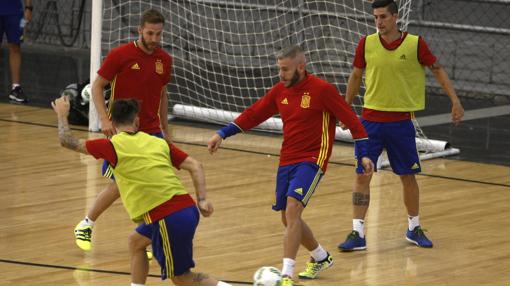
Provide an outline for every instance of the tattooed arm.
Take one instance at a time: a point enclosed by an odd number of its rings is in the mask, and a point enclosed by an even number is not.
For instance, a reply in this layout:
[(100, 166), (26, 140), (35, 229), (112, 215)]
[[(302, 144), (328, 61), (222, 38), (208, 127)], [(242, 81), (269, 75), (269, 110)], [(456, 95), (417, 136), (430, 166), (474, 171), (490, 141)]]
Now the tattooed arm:
[(77, 138), (73, 136), (69, 127), (67, 118), (69, 113), (70, 105), (69, 100), (66, 96), (62, 96), (51, 103), (54, 110), (57, 114), (58, 122), (58, 133), (60, 142), (63, 147), (85, 154), (89, 154), (85, 146), (85, 141), (87, 140)]

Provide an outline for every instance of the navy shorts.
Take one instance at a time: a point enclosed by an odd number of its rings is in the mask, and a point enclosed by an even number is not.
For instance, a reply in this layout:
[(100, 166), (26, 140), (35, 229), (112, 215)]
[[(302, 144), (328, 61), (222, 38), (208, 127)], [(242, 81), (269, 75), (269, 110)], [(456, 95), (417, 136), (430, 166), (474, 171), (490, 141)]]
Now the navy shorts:
[(20, 24), (23, 19), (23, 13), (18, 13), (20, 14), (0, 15), (0, 43), (2, 42), (4, 33), (6, 35), (8, 43), (19, 44), (23, 41), (23, 29)]
[(279, 167), (277, 176), (275, 200), (272, 207), (274, 211), (286, 210), (287, 197), (293, 197), (302, 203), (305, 208), (319, 183), (323, 175), (323, 171), (318, 165), (311, 162), (302, 162), (294, 164)]
[(162, 280), (182, 275), (186, 273), (195, 266), (193, 259), (193, 240), (196, 228), (199, 222), (199, 213), (196, 206), (191, 206), (171, 214), (164, 218), (149, 224), (142, 223), (135, 229), (138, 233), (152, 240), (152, 249), (154, 256), (160, 265), (161, 269), (161, 276)]
[[(368, 133), (369, 139), (368, 143), (369, 149), (369, 156), (375, 165), (384, 148), (386, 149), (389, 161), (394, 173), (399, 175), (414, 174), (421, 172), (421, 168), (419, 156), (416, 146), (416, 132), (412, 120), (408, 120), (393, 122), (375, 122), (362, 119), (362, 123)], [(355, 171), (360, 174), (363, 173), (363, 167), (358, 165)]]
[[(113, 172), (113, 167), (111, 167), (108, 161), (104, 160), (103, 162), (102, 169), (102, 176), (108, 178), (109, 178), (114, 181), (115, 181), (115, 178)], [(165, 138), (164, 137), (162, 132), (159, 132), (151, 134), (153, 136), (161, 138)]]

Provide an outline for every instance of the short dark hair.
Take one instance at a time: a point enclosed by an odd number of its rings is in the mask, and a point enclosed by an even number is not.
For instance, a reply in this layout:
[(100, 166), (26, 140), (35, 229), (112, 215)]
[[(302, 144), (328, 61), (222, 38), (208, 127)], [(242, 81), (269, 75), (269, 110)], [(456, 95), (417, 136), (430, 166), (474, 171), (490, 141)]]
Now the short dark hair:
[(149, 9), (145, 11), (144, 11), (140, 19), (140, 26), (144, 26), (145, 23), (156, 24), (162, 23), (163, 24), (165, 23), (165, 19), (161, 12), (158, 11), (154, 9)]
[(133, 99), (120, 99), (113, 102), (111, 113), (112, 122), (118, 125), (129, 125), (133, 123), (138, 113), (139, 109), (139, 105), (137, 100)]
[(304, 52), (303, 48), (299, 45), (292, 45), (285, 48), (278, 52), (277, 57), (278, 61), (279, 60), (286, 58), (291, 58), (293, 59), (300, 54), (303, 54)]
[(372, 6), (373, 9), (385, 7), (387, 7), (388, 11), (392, 14), (398, 14), (398, 7), (397, 3), (393, 0), (374, 0), (371, 6)]

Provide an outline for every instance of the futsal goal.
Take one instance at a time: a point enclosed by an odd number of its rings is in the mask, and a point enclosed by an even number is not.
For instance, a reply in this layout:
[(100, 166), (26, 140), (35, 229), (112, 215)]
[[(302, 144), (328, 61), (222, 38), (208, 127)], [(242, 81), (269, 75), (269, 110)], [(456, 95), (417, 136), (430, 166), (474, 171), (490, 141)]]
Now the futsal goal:
[[(291, 44), (300, 44), (306, 51), (308, 71), (334, 84), (343, 94), (352, 68), (352, 62), (357, 44), (360, 38), (375, 31), (370, 5), (372, 1), (364, 0), (151, 0), (93, 0), (93, 23), (91, 57), (91, 78), (95, 77), (101, 59), (114, 47), (138, 38), (137, 29), (141, 13), (150, 7), (159, 10), (167, 17), (161, 46), (174, 57), (172, 80), (169, 86), (170, 115), (180, 118), (222, 124), (232, 121), (237, 115), (263, 95), (278, 79), (275, 54), (282, 48)], [(417, 133), (416, 138), (422, 159), (457, 154), (460, 150), (450, 147), (447, 142), (428, 139), (415, 122)], [(400, 28), (406, 31), (413, 0), (398, 0), (400, 11)], [(256, 129), (274, 132), (282, 132), (282, 122), (277, 116), (260, 125)], [(352, 141), (350, 133), (337, 127), (337, 140)], [(98, 120), (93, 118), (95, 110), (91, 108), (90, 124), (89, 129), (95, 131), (100, 129)], [(359, 114), (361, 110), (362, 100), (359, 96), (354, 103), (354, 109)], [(388, 162), (379, 162), (384, 166)]]

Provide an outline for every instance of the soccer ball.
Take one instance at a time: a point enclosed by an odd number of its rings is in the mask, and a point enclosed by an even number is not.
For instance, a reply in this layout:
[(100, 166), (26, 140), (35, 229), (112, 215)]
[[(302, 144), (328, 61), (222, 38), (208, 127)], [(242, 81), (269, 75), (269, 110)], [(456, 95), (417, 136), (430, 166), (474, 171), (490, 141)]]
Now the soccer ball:
[(268, 266), (265, 266), (260, 268), (254, 273), (253, 280), (253, 285), (256, 286), (281, 286), (282, 274), (277, 268)]
[(88, 84), (82, 89), (81, 94), (81, 100), (82, 98), (81, 104), (84, 105), (88, 105), (89, 101), (90, 101), (91, 93), (91, 84)]

